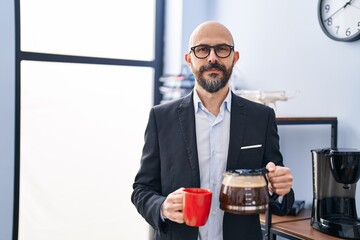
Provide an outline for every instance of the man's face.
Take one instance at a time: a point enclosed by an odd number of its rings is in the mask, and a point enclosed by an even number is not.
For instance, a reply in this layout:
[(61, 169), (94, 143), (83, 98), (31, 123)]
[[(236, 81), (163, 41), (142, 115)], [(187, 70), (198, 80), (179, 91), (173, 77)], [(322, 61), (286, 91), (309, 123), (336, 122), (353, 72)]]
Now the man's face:
[(198, 84), (209, 93), (214, 93), (218, 91), (227, 85), (228, 82), (232, 73), (232, 70), (233, 66), (229, 66), (228, 68), (222, 63), (218, 61), (214, 62), (215, 63), (209, 62), (210, 63), (205, 62), (201, 65), (200, 65), (199, 69), (198, 69), (193, 66), (191, 67), (195, 78)]
[[(189, 65), (193, 73), (197, 83), (199, 85), (205, 90), (210, 93), (214, 93), (226, 86), (231, 76), (233, 67), (238, 59), (238, 52), (231, 51), (229, 56), (225, 58), (219, 57), (215, 52), (215, 48), (210, 48), (210, 54), (205, 58), (201, 59), (196, 57), (193, 50), (186, 54), (185, 58)], [(233, 45), (232, 39), (228, 32), (221, 28), (215, 28), (207, 29), (201, 29), (194, 34), (191, 44), (193, 46), (203, 45), (208, 46), (216, 46), (220, 44), (225, 44), (231, 46)]]

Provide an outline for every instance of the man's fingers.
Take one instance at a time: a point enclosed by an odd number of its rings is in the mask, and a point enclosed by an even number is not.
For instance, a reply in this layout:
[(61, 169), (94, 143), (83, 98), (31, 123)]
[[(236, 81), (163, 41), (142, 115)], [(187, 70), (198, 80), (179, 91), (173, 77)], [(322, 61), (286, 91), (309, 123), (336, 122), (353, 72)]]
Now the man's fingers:
[(273, 169), (273, 165), (274, 164), (270, 163), (266, 166), (269, 171), (267, 175), (268, 179), (270, 183), (269, 185), (269, 189), (270, 191), (279, 195), (283, 195), (287, 194), (290, 190), (292, 186), (293, 178), (290, 168), (285, 167), (281, 166), (275, 166)]
[(274, 172), (276, 168), (276, 165), (272, 162), (270, 162), (266, 165), (266, 169), (270, 172)]
[(183, 217), (182, 208), (183, 210), (183, 189), (185, 188), (179, 188), (179, 189), (175, 191), (168, 195), (168, 196), (165, 200), (162, 207), (162, 213), (164, 217), (170, 220), (175, 222), (182, 223), (184, 222)]

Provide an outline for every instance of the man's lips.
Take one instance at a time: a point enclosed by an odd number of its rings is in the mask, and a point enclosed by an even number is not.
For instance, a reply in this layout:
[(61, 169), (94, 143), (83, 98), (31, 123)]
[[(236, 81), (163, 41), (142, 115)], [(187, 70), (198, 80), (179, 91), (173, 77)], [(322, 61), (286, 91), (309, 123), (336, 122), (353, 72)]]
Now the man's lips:
[(217, 68), (211, 68), (204, 71), (209, 72), (220, 72), (223, 71)]
[(205, 70), (203, 73), (207, 76), (212, 78), (216, 78), (220, 76), (222, 74), (222, 70), (221, 70), (217, 68), (210, 68), (212, 69)]

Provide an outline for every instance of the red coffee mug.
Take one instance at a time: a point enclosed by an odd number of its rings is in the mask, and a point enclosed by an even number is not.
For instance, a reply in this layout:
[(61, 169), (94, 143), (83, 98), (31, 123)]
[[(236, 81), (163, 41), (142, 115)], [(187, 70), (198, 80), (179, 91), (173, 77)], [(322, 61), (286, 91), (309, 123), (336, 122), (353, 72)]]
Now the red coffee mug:
[(183, 211), (185, 224), (189, 226), (201, 226), (205, 225), (209, 215), (211, 204), (212, 197), (212, 193), (209, 189), (195, 188), (185, 188), (183, 196)]

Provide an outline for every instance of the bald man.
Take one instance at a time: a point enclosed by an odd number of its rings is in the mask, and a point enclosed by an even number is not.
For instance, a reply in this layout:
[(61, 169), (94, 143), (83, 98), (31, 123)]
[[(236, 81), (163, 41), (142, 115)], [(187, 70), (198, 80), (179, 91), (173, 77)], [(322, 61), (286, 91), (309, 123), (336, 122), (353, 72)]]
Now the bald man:
[[(286, 214), (292, 206), (294, 199), (292, 188), (293, 177), (290, 169), (284, 166), (279, 147), (279, 138), (273, 109), (263, 105), (249, 101), (233, 94), (229, 86), (229, 81), (233, 68), (240, 56), (236, 50), (231, 32), (219, 22), (210, 21), (201, 24), (193, 32), (189, 40), (189, 50), (185, 55), (185, 59), (196, 80), (194, 89), (189, 95), (177, 100), (156, 106), (151, 109), (146, 130), (140, 168), (135, 178), (131, 199), (138, 211), (154, 230), (154, 239), (191, 240), (218, 240), (241, 239), (252, 240), (263, 239), (258, 215), (241, 215), (224, 212), (219, 207), (219, 196), (224, 171), (238, 169), (256, 169), (266, 167), (268, 171), (269, 189), (272, 199), (281, 196), (279, 202), (270, 206), (277, 214)], [(210, 214), (206, 224), (200, 227), (192, 227), (185, 224), (182, 210), (183, 206), (183, 189), (187, 187), (200, 187), (210, 189), (213, 193)], [(256, 146), (251, 149), (245, 146)]]

